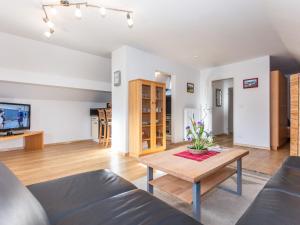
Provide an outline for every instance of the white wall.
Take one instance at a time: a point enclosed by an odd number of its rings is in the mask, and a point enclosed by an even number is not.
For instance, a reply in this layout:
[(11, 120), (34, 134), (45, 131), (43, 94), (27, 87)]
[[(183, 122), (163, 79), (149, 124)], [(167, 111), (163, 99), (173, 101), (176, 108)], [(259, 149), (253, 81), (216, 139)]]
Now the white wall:
[[(0, 32), (0, 101), (24, 103), (32, 105), (32, 130), (44, 130), (46, 135), (45, 143), (52, 143), (89, 139), (91, 135), (89, 109), (92, 107), (104, 106), (100, 102), (109, 102), (110, 98), (111, 84), (111, 60), (106, 58), (37, 41)], [(0, 143), (0, 149), (20, 147), (21, 142)]]
[(112, 85), (112, 122), (113, 120), (112, 127), (112, 150), (118, 152), (124, 153), (128, 152), (128, 142), (129, 144), (128, 135), (128, 89), (127, 66), (127, 47), (122, 47), (112, 52), (112, 76), (115, 71), (121, 71), (121, 85), (116, 87)]
[(0, 33), (0, 81), (6, 81), (57, 86), (104, 91), (111, 91), (111, 61), (110, 59), (78, 51), (65, 48), (58, 46), (36, 41), (4, 33)]
[[(45, 144), (91, 139), (90, 108), (105, 107), (105, 103), (99, 103), (102, 102), (110, 101), (110, 94), (92, 91), (84, 91), (65, 88), (49, 87), (44, 87), (37, 85), (29, 85), (10, 83), (0, 82), (0, 102), (11, 102), (16, 103), (31, 104), (31, 130), (43, 130), (45, 133)], [(22, 146), (22, 140), (17, 141), (0, 142), (0, 151), (17, 148)]]
[[(89, 113), (90, 108), (97, 107), (105, 106), (105, 104), (102, 104), (90, 102), (53, 101), (49, 100), (45, 101), (44, 100), (24, 99), (4, 99), (0, 98), (0, 101), (22, 103), (31, 104), (32, 110), (31, 119), (32, 117), (31, 126), (31, 130), (41, 130), (45, 132), (45, 144), (65, 142), (71, 141), (86, 140), (91, 139), (91, 125)], [(22, 140), (17, 141), (9, 141), (0, 143), (0, 151), (22, 147)]]
[[(200, 71), (200, 97), (201, 107), (207, 107), (211, 109), (212, 105), (212, 81), (216, 80), (234, 78), (234, 143), (238, 145), (247, 145), (270, 149), (270, 101), (269, 103), (270, 95), (270, 56), (266, 56), (258, 58), (241, 62), (218, 67), (208, 69)], [(243, 89), (243, 79), (254, 78), (259, 78), (259, 87), (251, 89)], [(211, 130), (212, 122), (211, 111), (206, 119), (207, 124)]]
[[(150, 80), (155, 80), (155, 72), (159, 71), (172, 75), (172, 138), (173, 142), (179, 142), (183, 140), (183, 111), (185, 107), (194, 108), (198, 108), (199, 101), (199, 71), (195, 69), (181, 65), (158, 56), (128, 46), (124, 46), (112, 52), (112, 73), (117, 70), (121, 70), (122, 74), (122, 85), (119, 87), (112, 87), (113, 120), (112, 135), (112, 149), (122, 152), (128, 152), (128, 81), (131, 80), (140, 78)], [(186, 92), (186, 82), (191, 82), (195, 84), (195, 94), (190, 94)]]

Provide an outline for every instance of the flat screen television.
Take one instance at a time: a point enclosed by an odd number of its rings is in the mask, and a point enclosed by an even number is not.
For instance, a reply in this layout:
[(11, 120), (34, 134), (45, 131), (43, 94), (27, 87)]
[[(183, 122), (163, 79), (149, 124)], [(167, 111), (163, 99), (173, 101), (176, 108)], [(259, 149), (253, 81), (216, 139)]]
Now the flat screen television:
[(30, 128), (30, 120), (31, 106), (27, 104), (7, 103), (0, 102), (0, 132), (11, 132), (15, 130), (29, 130)]

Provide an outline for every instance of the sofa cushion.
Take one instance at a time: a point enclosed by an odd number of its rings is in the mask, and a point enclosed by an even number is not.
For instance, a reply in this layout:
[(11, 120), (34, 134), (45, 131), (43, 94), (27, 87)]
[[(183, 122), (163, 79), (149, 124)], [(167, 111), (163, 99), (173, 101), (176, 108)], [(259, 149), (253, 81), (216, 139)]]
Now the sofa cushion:
[(281, 190), (279, 191), (286, 192), (291, 194), (298, 195), (300, 198), (300, 169), (296, 169), (293, 167), (289, 167), (283, 166), (283, 167), (279, 169), (277, 173), (271, 178), (265, 186), (265, 188), (272, 189)]
[(27, 188), (23, 185), (7, 167), (2, 163), (0, 163), (0, 225), (48, 225), (49, 223), (47, 216), (44, 210), (40, 204)]
[(293, 157), (288, 157), (288, 159), (283, 163), (283, 167), (288, 167), (298, 169), (300, 169), (300, 157), (292, 156)]
[(59, 222), (57, 225), (129, 225), (199, 225), (199, 223), (192, 218), (175, 209), (144, 191), (136, 189), (106, 199), (87, 206), (69, 215)]
[(267, 189), (263, 189), (251, 205), (237, 223), (236, 225), (298, 225), (300, 220), (299, 206), (300, 204), (300, 197), (296, 196), (283, 192), (277, 190)]
[(113, 173), (106, 170), (100, 170), (98, 171), (88, 172), (50, 181), (32, 185), (27, 187), (40, 202), (48, 215), (51, 224), (55, 224), (70, 213), (93, 203), (127, 191), (135, 189), (137, 188), (132, 184)]

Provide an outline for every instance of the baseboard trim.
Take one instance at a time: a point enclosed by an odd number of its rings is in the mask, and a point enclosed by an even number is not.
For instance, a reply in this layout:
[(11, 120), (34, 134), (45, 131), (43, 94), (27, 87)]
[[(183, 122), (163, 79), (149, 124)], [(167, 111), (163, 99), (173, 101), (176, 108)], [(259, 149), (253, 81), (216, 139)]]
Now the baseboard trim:
[[(58, 145), (62, 145), (71, 144), (83, 142), (89, 141), (93, 141), (93, 139), (84, 139), (80, 140), (68, 141), (62, 142), (52, 143), (46, 144), (43, 146), (48, 147)], [(6, 148), (0, 149), (0, 152), (15, 151), (24, 150), (24, 147), (14, 147), (12, 148)]]
[(269, 147), (265, 147), (253, 145), (243, 144), (238, 143), (234, 143), (234, 146), (238, 146), (251, 148), (260, 149), (267, 150), (271, 150), (271, 148)]
[[(45, 144), (45, 146), (51, 146), (60, 145), (71, 144), (83, 142), (89, 141), (93, 141), (93, 139), (81, 139), (83, 140), (78, 140), (70, 141), (60, 142)], [(95, 143), (97, 143), (96, 141)]]
[(6, 148), (0, 149), (0, 152), (17, 151), (22, 150), (24, 150), (24, 147), (16, 147), (12, 148)]
[(216, 137), (229, 136), (230, 134), (225, 133), (222, 133), (214, 135)]

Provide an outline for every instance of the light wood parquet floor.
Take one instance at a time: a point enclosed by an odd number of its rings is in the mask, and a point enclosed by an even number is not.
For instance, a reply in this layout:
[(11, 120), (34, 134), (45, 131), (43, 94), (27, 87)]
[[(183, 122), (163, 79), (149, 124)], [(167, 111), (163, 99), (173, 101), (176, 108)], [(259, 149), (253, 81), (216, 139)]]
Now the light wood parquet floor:
[(246, 149), (250, 152), (248, 156), (244, 158), (243, 159), (243, 169), (254, 171), (270, 175), (273, 175), (281, 166), (284, 160), (289, 156), (290, 148), (289, 142), (276, 151), (273, 151), (261, 149), (245, 147), (235, 146), (233, 144), (233, 140), (232, 136), (223, 135), (221, 136), (217, 136), (216, 138), (216, 142), (221, 146), (236, 148)]
[[(4, 152), (0, 152), (0, 161), (4, 162), (19, 178), (25, 185), (36, 183), (83, 172), (106, 168), (111, 170), (128, 180), (132, 181), (146, 175), (146, 168), (135, 159), (133, 158), (122, 156), (107, 149), (100, 145), (91, 141), (84, 141), (75, 143), (52, 145), (46, 146), (43, 151), (37, 151), (27, 152), (20, 150)], [(243, 160), (243, 168), (246, 169), (268, 174), (273, 174), (281, 165), (283, 161), (289, 154), (289, 146), (287, 145), (277, 152), (259, 149), (246, 148), (250, 150), (250, 155)], [(224, 146), (232, 147), (232, 137), (228, 136), (221, 136), (216, 138), (217, 143)], [(168, 148), (177, 147), (186, 143), (172, 145)]]

